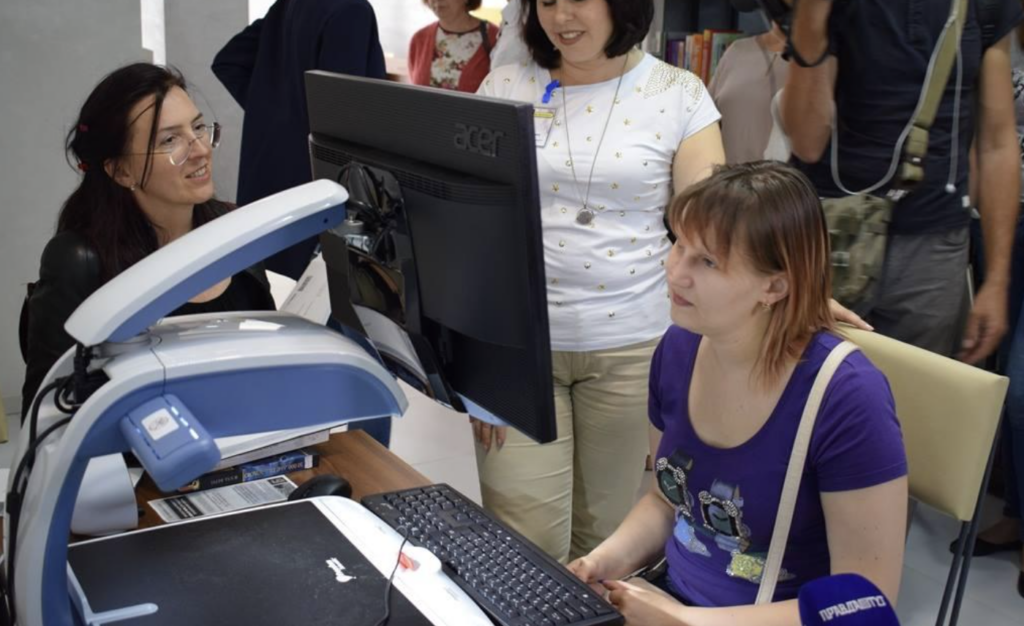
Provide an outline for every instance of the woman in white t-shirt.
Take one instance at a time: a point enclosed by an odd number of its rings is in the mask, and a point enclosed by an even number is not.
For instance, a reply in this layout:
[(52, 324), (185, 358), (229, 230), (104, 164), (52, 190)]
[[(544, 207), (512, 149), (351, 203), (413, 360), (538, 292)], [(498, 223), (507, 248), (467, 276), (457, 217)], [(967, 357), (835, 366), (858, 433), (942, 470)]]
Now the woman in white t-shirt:
[(484, 81), (479, 94), (534, 103), (537, 147), (558, 439), (540, 446), (517, 432), (474, 422), (484, 506), (562, 562), (588, 553), (615, 530), (636, 499), (648, 446), (646, 424), (648, 371), (654, 347), (671, 322), (663, 267), (670, 245), (662, 216), (674, 193), (710, 174), (713, 165), (725, 162), (716, 108), (698, 77), (657, 60), (635, 47), (647, 33), (654, 12), (651, 0), (524, 0), (523, 38), (534, 61), (495, 69)]

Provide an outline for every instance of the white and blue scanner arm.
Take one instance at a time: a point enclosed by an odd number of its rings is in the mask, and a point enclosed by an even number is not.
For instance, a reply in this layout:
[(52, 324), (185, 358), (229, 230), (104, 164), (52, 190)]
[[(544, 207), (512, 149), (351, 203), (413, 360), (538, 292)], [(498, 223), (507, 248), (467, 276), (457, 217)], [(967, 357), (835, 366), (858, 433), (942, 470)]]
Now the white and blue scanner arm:
[[(391, 374), (353, 341), (335, 332), (281, 312), (247, 312), (189, 316), (156, 322), (199, 292), (282, 249), (335, 226), (345, 218), (346, 191), (334, 182), (319, 180), (272, 196), (220, 217), (151, 254), (96, 291), (75, 311), (65, 326), (68, 333), (94, 356), (105, 377), (76, 410), (72, 419), (36, 450), (34, 468), (23, 487), (16, 549), (7, 566), (14, 566), (15, 596), (19, 625), (34, 626), (75, 623), (68, 592), (67, 541), (76, 497), (89, 459), (132, 449), (161, 489), (173, 489), (210, 470), (219, 460), (215, 437), (335, 423), (349, 419), (402, 415), (408, 403)], [(48, 401), (42, 403), (38, 433), (65, 417)], [(56, 364), (47, 379), (69, 370), (73, 350)], [(23, 436), (14, 461), (16, 466), (32, 444)], [(12, 520), (5, 511), (8, 539)]]

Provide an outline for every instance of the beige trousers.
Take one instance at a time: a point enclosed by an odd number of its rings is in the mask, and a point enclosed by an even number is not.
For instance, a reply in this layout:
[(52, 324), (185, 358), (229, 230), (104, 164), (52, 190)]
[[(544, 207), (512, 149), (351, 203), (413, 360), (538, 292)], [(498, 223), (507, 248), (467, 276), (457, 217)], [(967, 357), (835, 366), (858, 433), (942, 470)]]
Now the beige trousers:
[(479, 442), (475, 445), (484, 507), (562, 563), (588, 553), (615, 530), (632, 508), (641, 482), (648, 445), (647, 410), (650, 360), (660, 338), (639, 344), (591, 352), (552, 352), (557, 439), (541, 446), (510, 427), (504, 447), (485, 453)]

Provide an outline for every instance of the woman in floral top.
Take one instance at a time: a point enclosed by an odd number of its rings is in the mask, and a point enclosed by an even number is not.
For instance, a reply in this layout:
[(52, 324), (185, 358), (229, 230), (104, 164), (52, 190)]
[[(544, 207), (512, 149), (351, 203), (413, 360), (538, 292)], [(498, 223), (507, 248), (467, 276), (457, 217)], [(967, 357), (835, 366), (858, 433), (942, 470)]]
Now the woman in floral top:
[(408, 58), (410, 79), (415, 84), (474, 93), (490, 70), (489, 53), (496, 41), (498, 32), (497, 27), (470, 15), (470, 11), (480, 8), (481, 0), (423, 0), (438, 18), (438, 21), (418, 31), (411, 40)]

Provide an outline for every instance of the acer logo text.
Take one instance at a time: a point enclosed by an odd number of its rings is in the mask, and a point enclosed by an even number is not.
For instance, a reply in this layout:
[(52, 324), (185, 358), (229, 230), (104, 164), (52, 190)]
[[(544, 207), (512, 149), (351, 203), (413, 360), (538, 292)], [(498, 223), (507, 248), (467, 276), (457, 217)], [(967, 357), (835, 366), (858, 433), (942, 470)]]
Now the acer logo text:
[(454, 144), (457, 149), (490, 157), (496, 157), (498, 153), (499, 140), (506, 135), (500, 131), (494, 131), (476, 126), (457, 123), (455, 125), (456, 133), (454, 137)]

